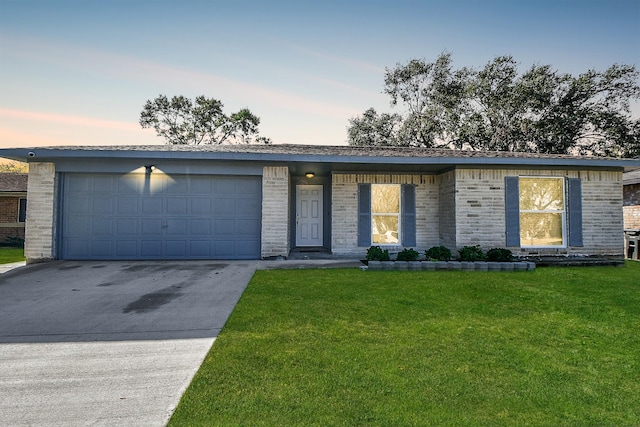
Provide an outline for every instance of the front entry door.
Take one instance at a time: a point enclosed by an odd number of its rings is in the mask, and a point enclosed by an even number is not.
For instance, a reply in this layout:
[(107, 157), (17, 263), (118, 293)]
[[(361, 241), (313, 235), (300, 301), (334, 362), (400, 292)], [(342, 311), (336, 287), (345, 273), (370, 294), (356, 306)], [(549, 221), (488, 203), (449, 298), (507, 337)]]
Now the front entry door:
[(323, 185), (296, 185), (296, 246), (323, 246)]

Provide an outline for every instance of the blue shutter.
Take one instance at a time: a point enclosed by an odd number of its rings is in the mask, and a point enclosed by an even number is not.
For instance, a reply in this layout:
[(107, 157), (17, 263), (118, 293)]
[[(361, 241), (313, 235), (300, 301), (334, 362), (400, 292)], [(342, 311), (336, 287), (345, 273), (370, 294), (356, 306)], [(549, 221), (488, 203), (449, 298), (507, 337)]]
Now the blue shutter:
[(569, 246), (583, 247), (582, 222), (582, 201), (581, 180), (577, 178), (568, 178), (568, 200), (567, 204), (568, 210), (567, 214), (568, 220), (568, 242)]
[(402, 239), (401, 244), (406, 247), (416, 247), (416, 202), (415, 185), (402, 185), (402, 200), (401, 215)]
[(519, 208), (519, 177), (505, 177), (505, 206), (506, 240), (506, 247), (520, 247), (520, 228), (519, 219), (520, 215)]
[(358, 246), (370, 247), (371, 243), (371, 184), (358, 184)]

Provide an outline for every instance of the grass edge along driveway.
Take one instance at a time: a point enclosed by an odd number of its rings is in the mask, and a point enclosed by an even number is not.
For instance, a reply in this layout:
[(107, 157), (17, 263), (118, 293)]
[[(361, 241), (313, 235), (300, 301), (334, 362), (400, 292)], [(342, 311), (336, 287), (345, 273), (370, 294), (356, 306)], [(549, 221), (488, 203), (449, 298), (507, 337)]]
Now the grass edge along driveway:
[(169, 425), (335, 426), (514, 425), (578, 425), (619, 426), (640, 424), (640, 263), (627, 263), (626, 267), (540, 268), (533, 272), (363, 272), (356, 269), (330, 270), (278, 270), (257, 272), (178, 406)]

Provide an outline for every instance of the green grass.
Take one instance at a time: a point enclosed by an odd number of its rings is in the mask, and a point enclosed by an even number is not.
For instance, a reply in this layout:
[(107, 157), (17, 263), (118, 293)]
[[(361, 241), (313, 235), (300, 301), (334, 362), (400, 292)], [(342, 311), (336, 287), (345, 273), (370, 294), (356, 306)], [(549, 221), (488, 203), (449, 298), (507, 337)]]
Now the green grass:
[(23, 261), (25, 260), (23, 248), (0, 247), (0, 264), (4, 264), (16, 262)]
[(627, 267), (540, 268), (533, 272), (421, 272), (338, 270), (282, 270), (257, 272), (182, 399), (169, 424), (173, 426), (425, 426), (429, 425), (482, 426), (502, 425), (555, 426), (640, 426), (640, 263), (627, 263)]

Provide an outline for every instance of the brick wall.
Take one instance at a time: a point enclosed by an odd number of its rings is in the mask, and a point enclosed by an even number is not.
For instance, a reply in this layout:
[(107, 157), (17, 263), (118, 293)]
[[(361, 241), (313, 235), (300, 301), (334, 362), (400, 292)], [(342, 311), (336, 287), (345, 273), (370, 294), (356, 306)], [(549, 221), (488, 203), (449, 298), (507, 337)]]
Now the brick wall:
[(290, 220), (289, 198), (290, 178), (289, 172), (287, 167), (263, 167), (262, 194), (262, 217), (261, 256), (264, 258), (281, 256), (286, 257), (289, 253), (290, 230), (289, 226)]
[[(439, 216), (438, 205), (439, 194), (437, 177), (429, 175), (356, 174), (333, 174), (332, 179), (332, 251), (334, 255), (364, 257), (368, 247), (358, 247), (358, 184), (412, 184), (416, 186), (416, 249), (422, 251), (438, 243), (438, 220)], [(397, 252), (403, 248), (398, 246), (389, 248), (391, 252)]]
[(504, 178), (508, 176), (558, 176), (582, 179), (583, 213), (583, 231), (584, 247), (571, 247), (559, 249), (531, 249), (509, 248), (517, 255), (621, 255), (623, 242), (622, 193), (622, 176), (621, 172), (560, 170), (487, 170), (459, 169), (456, 172), (456, 248), (478, 244), (486, 250), (495, 247), (505, 247)]
[(624, 229), (640, 229), (640, 204), (635, 206), (623, 206)]
[(54, 258), (54, 229), (55, 207), (55, 188), (56, 180), (54, 163), (36, 162), (38, 163), (30, 163), (28, 182), (28, 190), (27, 197), (29, 205), (27, 210), (26, 227), (25, 255), (28, 263), (50, 260)]
[(4, 241), (8, 238), (19, 238), (24, 239), (25, 233), (25, 228), (24, 223), (18, 223), (19, 201), (21, 197), (9, 196), (0, 196), (0, 242)]

